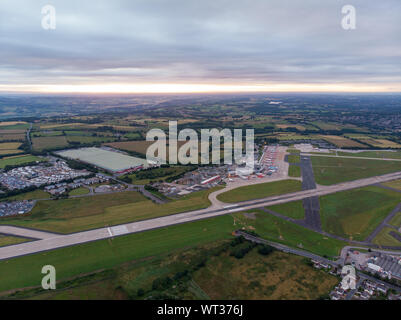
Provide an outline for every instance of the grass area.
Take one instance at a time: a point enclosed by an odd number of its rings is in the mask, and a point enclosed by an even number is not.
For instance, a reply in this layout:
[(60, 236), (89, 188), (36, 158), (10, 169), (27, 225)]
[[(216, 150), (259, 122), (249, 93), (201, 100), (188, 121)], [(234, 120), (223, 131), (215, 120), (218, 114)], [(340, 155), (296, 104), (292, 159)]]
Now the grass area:
[(304, 209), (302, 200), (298, 201), (294, 201), (286, 203), (276, 205), (268, 207), (268, 209), (270, 209), (276, 212), (294, 219), (304, 219), (305, 217), (305, 211)]
[(386, 227), (385, 226), (373, 240), (373, 243), (382, 246), (401, 246), (401, 242), (396, 239), (389, 234), (392, 231), (396, 232), (397, 231), (392, 228)]
[(391, 181), (383, 183), (381, 183), (385, 186), (386, 186), (396, 189), (401, 190), (401, 180), (393, 180), (395, 181)]
[(292, 164), (297, 163), (301, 162), (300, 161), (300, 155), (289, 155), (288, 158), (288, 162)]
[(21, 237), (16, 237), (5, 235), (0, 234), (0, 247), (16, 244), (28, 241), (29, 240)]
[(401, 212), (397, 212), (393, 218), (392, 220), (391, 218), (390, 224), (398, 228), (401, 227)]
[(191, 171), (195, 167), (185, 166), (172, 166), (164, 168), (162, 167), (149, 170), (143, 170), (133, 174), (127, 175), (131, 180), (131, 184), (147, 184), (151, 181), (158, 181), (162, 180), (164, 181), (169, 178), (177, 176), (188, 171)]
[(146, 155), (147, 148), (154, 143), (151, 141), (146, 141), (143, 140), (139, 141), (135, 141), (117, 142), (109, 143), (106, 145), (117, 149), (118, 149), (137, 152), (141, 154)]
[(325, 140), (335, 145), (340, 148), (344, 148), (342, 147), (349, 148), (362, 148), (367, 146), (365, 145), (355, 141), (341, 136), (329, 135), (321, 135), (320, 138)]
[(300, 154), (300, 150), (292, 148), (288, 149), (287, 150), (288, 153)]
[(94, 143), (99, 142), (101, 143), (106, 142), (110, 142), (116, 140), (112, 137), (102, 137), (88, 136), (85, 135), (81, 136), (67, 136), (66, 138), (67, 142), (77, 142), (85, 144), (88, 143)]
[(300, 299), (304, 300), (317, 299), (321, 296), (326, 295), (338, 281), (336, 277), (330, 275), (321, 270), (319, 271), (307, 264), (307, 260), (301, 257), (276, 251), (266, 256), (258, 254), (257, 250), (255, 248), (243, 258), (239, 260), (226, 254), (222, 254), (216, 257), (215, 256), (208, 260), (205, 267), (195, 273), (193, 279), (204, 292), (212, 299), (222, 299), (226, 300), (246, 299), (293, 300)]
[(33, 148), (36, 150), (40, 151), (46, 149), (58, 148), (63, 147), (67, 147), (68, 143), (65, 136), (52, 136), (48, 137), (34, 137), (32, 138)]
[(301, 177), (301, 167), (297, 165), (290, 165), (288, 171), (288, 175), (291, 177)]
[(365, 151), (356, 153), (346, 152), (338, 152), (338, 155), (341, 156), (362, 157), (375, 158), (400, 159), (401, 159), (401, 152), (381, 151)]
[(375, 148), (384, 148), (382, 149), (389, 148), (401, 148), (401, 145), (395, 142), (385, 139), (377, 139), (372, 137), (366, 136), (364, 137), (359, 137), (358, 140)]
[(400, 197), (398, 193), (393, 191), (377, 187), (370, 186), (363, 188), (350, 190), (320, 197), (321, 217), (323, 230), (336, 235), (355, 240), (364, 240), (381, 222), (394, 208), (400, 201)]
[(27, 200), (44, 199), (48, 199), (51, 197), (50, 194), (41, 189), (37, 189), (37, 190), (19, 194), (14, 196), (12, 196), (5, 198), (8, 201), (15, 200), (13, 201)]
[(297, 180), (289, 180), (284, 180), (264, 183), (245, 186), (241, 187), (222, 193), (217, 196), (217, 199), (223, 202), (229, 203), (233, 203), (243, 201), (256, 199), (288, 193), (299, 191), (301, 190), (301, 182)]
[(140, 193), (131, 191), (77, 198), (66, 199), (47, 201), (39, 201), (29, 215), (25, 216), (1, 219), (1, 223), (23, 226), (63, 233), (68, 233), (107, 226), (153, 218), (181, 212), (190, 211), (205, 208), (210, 205), (208, 198), (209, 193), (216, 190), (216, 188), (192, 193), (177, 200), (174, 200), (164, 204), (156, 204), (142, 196)]
[(315, 179), (318, 184), (325, 185), (329, 185), (347, 181), (370, 177), (394, 172), (401, 171), (401, 161), (393, 161), (371, 160), (358, 158), (354, 159), (348, 158), (323, 157), (319, 156), (312, 156), (311, 158)]
[(88, 194), (90, 192), (88, 188), (80, 187), (75, 189), (74, 189), (70, 191), (68, 195), (70, 196), (83, 195)]
[(103, 240), (79, 245), (21, 257), (8, 260), (0, 261), (0, 274), (7, 274), (0, 283), (0, 291), (31, 286), (40, 286), (43, 275), (40, 271), (44, 265), (52, 265), (56, 268), (58, 281), (97, 270), (114, 267), (123, 263), (130, 261), (163, 254), (177, 250), (213, 242), (218, 240), (232, 238), (231, 233), (234, 229), (232, 217), (227, 215), (215, 218), (153, 230), (147, 232), (116, 237), (112, 240)]
[(21, 145), (21, 143), (19, 142), (7, 142), (3, 143), (0, 143), (0, 150), (13, 150), (18, 149)]
[[(39, 288), (35, 289), (27, 289), (13, 296), (14, 298), (62, 300), (115, 299), (149, 299), (150, 297), (158, 299), (173, 297), (180, 300), (211, 299), (316, 299), (322, 296), (326, 296), (332, 287), (338, 282), (337, 278), (321, 270), (314, 269), (307, 259), (286, 253), (274, 251), (264, 256), (258, 252), (258, 248), (252, 248), (241, 260), (230, 255), (234, 249), (250, 245), (248, 242), (236, 243), (226, 240), (219, 240), (213, 242), (138, 261), (132, 261), (114, 268), (86, 275), (57, 283), (57, 290), (45, 291)], [(154, 284), (164, 282), (163, 286)], [(138, 296), (138, 291), (142, 291), (142, 295)]]
[(24, 155), (22, 156), (17, 156), (0, 159), (0, 168), (4, 168), (9, 165), (10, 166), (21, 165), (35, 161), (44, 161), (44, 159), (42, 158), (30, 155)]
[(261, 237), (271, 241), (278, 242), (294, 247), (300, 248), (322, 256), (333, 257), (337, 257), (340, 253), (341, 249), (348, 243), (331, 238), (329, 238), (293, 223), (281, 219), (260, 210), (255, 209), (247, 211), (247, 213), (239, 213), (234, 215), (236, 222), (237, 228), (242, 227), (249, 231), (254, 231)]

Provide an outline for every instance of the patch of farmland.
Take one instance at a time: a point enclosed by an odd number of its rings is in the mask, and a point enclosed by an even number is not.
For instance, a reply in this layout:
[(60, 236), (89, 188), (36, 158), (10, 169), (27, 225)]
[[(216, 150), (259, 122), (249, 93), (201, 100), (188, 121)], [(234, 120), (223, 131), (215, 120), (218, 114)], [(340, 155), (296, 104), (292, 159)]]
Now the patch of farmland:
[(69, 146), (65, 136), (52, 136), (50, 137), (36, 137), (32, 138), (32, 141), (34, 150), (39, 150), (50, 149)]
[(340, 148), (347, 147), (353, 147), (360, 148), (367, 147), (367, 146), (352, 140), (346, 138), (341, 136), (329, 135), (322, 135), (319, 137), (335, 145)]

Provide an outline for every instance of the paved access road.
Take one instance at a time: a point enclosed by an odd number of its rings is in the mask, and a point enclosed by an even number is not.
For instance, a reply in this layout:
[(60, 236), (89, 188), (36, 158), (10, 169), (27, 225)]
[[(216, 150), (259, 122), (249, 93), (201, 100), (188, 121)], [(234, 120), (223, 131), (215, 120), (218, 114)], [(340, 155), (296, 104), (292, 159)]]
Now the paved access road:
[(102, 228), (64, 235), (55, 234), (45, 239), (4, 247), (0, 248), (0, 260), (11, 258), (34, 253), (78, 244), (108, 238), (125, 234), (134, 233), (174, 225), (222, 215), (245, 210), (254, 209), (266, 206), (298, 200), (314, 196), (320, 196), (328, 194), (397, 179), (401, 179), (401, 172), (398, 172), (385, 175), (348, 182), (330, 186), (320, 186), (316, 189), (303, 191), (257, 200), (247, 201), (231, 205), (221, 208), (214, 206), (204, 209), (161, 217), (147, 220), (124, 224), (118, 226)]

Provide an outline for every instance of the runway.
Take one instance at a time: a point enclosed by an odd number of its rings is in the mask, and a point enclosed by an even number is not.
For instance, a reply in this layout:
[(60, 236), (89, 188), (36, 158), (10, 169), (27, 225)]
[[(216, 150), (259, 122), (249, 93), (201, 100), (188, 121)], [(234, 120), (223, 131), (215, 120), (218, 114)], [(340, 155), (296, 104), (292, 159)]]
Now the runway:
[[(147, 220), (124, 224), (117, 226), (101, 228), (64, 235), (54, 234), (46, 232), (46, 238), (39, 240), (3, 247), (0, 248), (0, 260), (6, 259), (64, 247), (133, 233), (141, 232), (149, 230), (218, 216), (246, 210), (299, 200), (311, 197), (315, 197), (342, 191), (361, 187), (392, 180), (401, 179), (401, 172), (397, 172), (380, 176), (357, 180), (329, 186), (320, 186), (315, 189), (296, 192), (279, 196), (270, 197), (258, 200), (246, 201), (230, 205), (229, 207), (218, 209), (214, 206), (204, 209), (166, 216)], [(4, 230), (10, 226), (0, 226), (0, 233)], [(24, 228), (19, 228), (18, 232), (22, 237)], [(33, 232), (30, 228), (26, 232)]]

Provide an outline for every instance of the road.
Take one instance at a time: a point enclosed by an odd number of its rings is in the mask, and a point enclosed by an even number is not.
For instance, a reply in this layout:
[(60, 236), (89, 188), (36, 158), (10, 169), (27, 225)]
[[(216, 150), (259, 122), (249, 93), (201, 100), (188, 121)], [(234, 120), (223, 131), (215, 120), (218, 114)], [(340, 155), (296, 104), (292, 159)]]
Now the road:
[[(0, 248), (0, 260), (16, 257), (78, 244), (93, 241), (104, 239), (126, 234), (135, 233), (168, 226), (199, 220), (251, 209), (298, 200), (314, 196), (319, 196), (369, 185), (401, 178), (401, 172), (397, 172), (381, 176), (352, 181), (330, 186), (320, 186), (313, 190), (300, 191), (294, 193), (257, 200), (247, 201), (229, 205), (222, 208), (214, 206), (204, 209), (187, 212), (141, 221), (129, 223), (117, 226), (101, 228), (64, 235), (54, 234), (54, 236), (39, 240)], [(0, 226), (0, 233), (1, 233), (4, 226)]]
[(32, 144), (30, 136), (30, 132), (31, 132), (33, 126), (32, 123), (29, 123), (30, 127), (28, 129), (26, 133), (26, 137), (29, 147), (30, 150), (32, 150)]
[[(303, 199), (303, 206), (305, 213), (305, 218), (304, 222), (306, 226), (315, 231), (320, 231), (322, 230), (321, 226), (320, 211), (319, 197), (317, 196), (307, 198)], [(300, 163), (302, 178), (302, 190), (312, 190), (317, 188), (315, 180), (311, 161), (310, 156), (305, 156), (303, 154), (300, 158)]]

